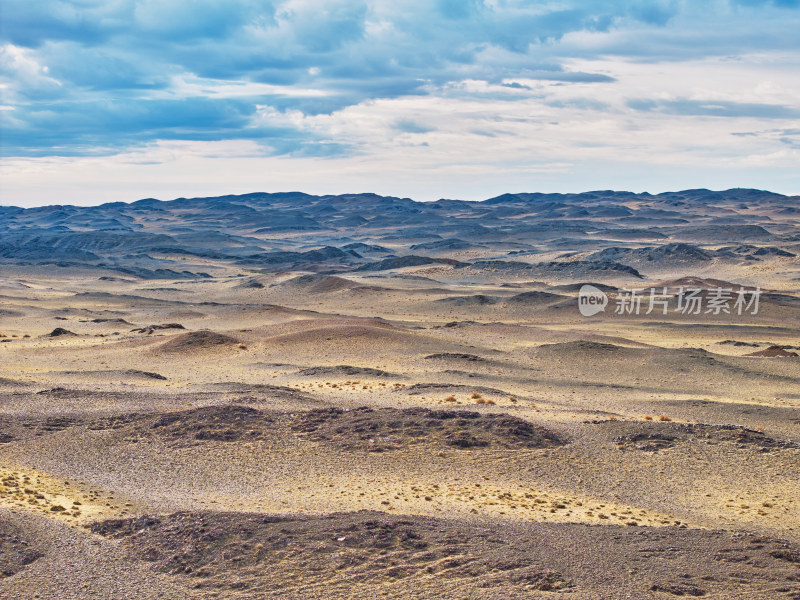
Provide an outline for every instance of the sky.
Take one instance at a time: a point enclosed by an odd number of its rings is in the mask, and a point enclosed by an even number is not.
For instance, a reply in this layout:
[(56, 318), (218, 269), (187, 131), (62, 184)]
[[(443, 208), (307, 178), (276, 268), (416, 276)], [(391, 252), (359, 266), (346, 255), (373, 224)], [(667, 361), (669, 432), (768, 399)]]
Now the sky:
[(95, 204), (111, 201), (295, 190), (318, 194), (368, 192), (432, 201), (438, 198), (483, 199), (507, 192), (570, 192), (605, 189), (657, 192), (691, 188), (753, 187), (800, 195), (800, 0), (44, 0), (0, 0), (0, 205)]

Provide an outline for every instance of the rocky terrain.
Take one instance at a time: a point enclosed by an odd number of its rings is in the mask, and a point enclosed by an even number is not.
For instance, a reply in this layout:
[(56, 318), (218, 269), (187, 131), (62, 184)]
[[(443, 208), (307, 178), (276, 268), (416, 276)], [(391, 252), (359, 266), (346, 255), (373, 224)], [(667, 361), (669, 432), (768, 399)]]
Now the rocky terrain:
[(91, 207), (53, 206), (25, 209), (4, 206), (0, 210), (0, 260), (9, 264), (80, 265), (114, 273), (105, 277), (163, 280), (207, 279), (218, 275), (223, 264), (266, 273), (300, 270), (319, 272), (379, 272), (412, 267), (443, 265), (474, 272), (498, 268), (511, 277), (527, 272), (538, 277), (643, 277), (675, 267), (703, 268), (715, 263), (761, 262), (775, 257), (793, 258), (800, 244), (793, 213), (788, 211), (798, 199), (758, 190), (736, 189), (722, 192), (691, 190), (659, 194), (601, 191), (573, 194), (506, 194), (480, 202), (446, 200), (421, 204), (410, 199), (363, 194), (316, 196), (295, 192), (162, 201), (151, 199)]
[[(725, 191), (692, 190), (654, 195), (606, 191), (572, 194), (506, 194), (480, 202), (445, 200), (430, 203), (364, 194), (329, 196), (284, 193), (25, 209), (0, 208), (0, 598), (342, 598), (763, 599), (800, 599), (800, 214), (795, 197), (737, 188)], [(586, 315), (586, 287), (606, 304)]]

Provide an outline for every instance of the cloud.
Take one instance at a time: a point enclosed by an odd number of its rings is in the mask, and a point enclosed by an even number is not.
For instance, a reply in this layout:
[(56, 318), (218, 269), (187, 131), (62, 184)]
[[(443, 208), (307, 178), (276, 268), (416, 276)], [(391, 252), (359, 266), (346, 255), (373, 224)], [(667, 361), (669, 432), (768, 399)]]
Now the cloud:
[(19, 98), (23, 98), (27, 100), (47, 100), (60, 94), (63, 87), (61, 82), (51, 76), (49, 67), (40, 63), (31, 50), (11, 45), (0, 46), (0, 82), (5, 88), (4, 100), (12, 102)]
[(272, 2), (258, 2), (251, 0), (237, 0), (232, 2), (228, 0), (139, 0), (130, 3), (123, 10), (132, 12), (133, 20), (133, 29), (132, 34), (140, 36), (183, 41), (225, 38), (236, 33), (238, 29), (255, 20), (262, 23), (273, 23), (273, 7)]
[(0, 151), (4, 157), (114, 155), (168, 141), (214, 142), (239, 141), (257, 145), (265, 155), (303, 158), (370, 157), (386, 144), (387, 152), (424, 152), (476, 165), (488, 139), (514, 148), (514, 156), (538, 156), (549, 145), (569, 140), (558, 162), (560, 170), (573, 149), (608, 148), (634, 131), (681, 130), (682, 119), (705, 118), (735, 122), (716, 137), (776, 146), (792, 136), (731, 137), (733, 130), (759, 130), (758, 121), (796, 120), (800, 114), (800, 90), (796, 84), (800, 0), (717, 0), (708, 4), (683, 0), (563, 0), (551, 3), (522, 0), (122, 0), (3, 0), (0, 28), (0, 87), (2, 98)]
[(427, 126), (409, 119), (399, 119), (394, 124), (394, 128), (401, 132), (415, 134), (428, 133), (435, 130), (435, 128)]
[(2, 36), (8, 41), (18, 45), (37, 47), (48, 41), (70, 40), (90, 45), (114, 43), (115, 38), (130, 36), (139, 39), (168, 37), (172, 41), (183, 41), (201, 38), (225, 37), (253, 20), (271, 19), (272, 9), (271, 3), (253, 0), (39, 0), (32, 2), (26, 0), (3, 0)]
[[(317, 146), (324, 142), (294, 126), (289, 120), (259, 120), (257, 107), (248, 100), (229, 98), (219, 100), (202, 97), (171, 100), (126, 101), (89, 101), (52, 103), (26, 112), (22, 120), (15, 110), (0, 113), (3, 124), (3, 145), (16, 148), (19, 156), (112, 154), (120, 148), (147, 144), (155, 139), (209, 141), (220, 139), (250, 139), (281, 152), (307, 151), (306, 146)], [(68, 145), (63, 145), (65, 139), (70, 141)]]
[(639, 111), (668, 113), (676, 115), (737, 118), (750, 117), (762, 119), (793, 119), (800, 118), (800, 106), (795, 107), (772, 104), (750, 103), (710, 100), (706, 101), (685, 99), (666, 100), (634, 99), (627, 102), (629, 107)]
[(776, 141), (793, 149), (800, 150), (800, 128), (793, 128), (789, 129), (775, 129), (755, 131), (733, 132), (730, 134), (737, 137), (750, 138), (758, 138), (764, 140), (769, 140)]
[(594, 98), (578, 97), (572, 97), (574, 98), (557, 99), (548, 101), (547, 104), (552, 107), (557, 108), (574, 108), (584, 110), (606, 111), (612, 108), (609, 103)]
[(738, 5), (752, 7), (752, 6), (757, 7), (771, 6), (794, 9), (800, 8), (800, 0), (734, 0), (733, 4)]

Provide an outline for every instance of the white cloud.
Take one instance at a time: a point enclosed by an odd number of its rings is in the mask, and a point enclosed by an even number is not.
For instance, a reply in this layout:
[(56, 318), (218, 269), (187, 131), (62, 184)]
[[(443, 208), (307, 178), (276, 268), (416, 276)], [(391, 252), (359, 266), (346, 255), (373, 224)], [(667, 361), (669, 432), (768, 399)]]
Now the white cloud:
[(37, 59), (34, 52), (29, 49), (10, 44), (0, 45), (0, 79), (3, 83), (4, 96), (8, 100), (22, 99), (26, 95), (48, 95), (62, 87), (62, 83), (49, 75), (49, 66), (40, 63)]
[[(439, 194), (475, 198), (526, 185), (530, 189), (580, 189), (588, 187), (631, 187), (639, 181), (674, 188), (708, 186), (729, 176), (725, 184), (800, 190), (796, 137), (782, 132), (800, 128), (800, 40), (800, 11), (767, 2), (606, 1), (568, 0), (564, 2), (381, 0), (129, 0), (68, 2), (7, 0), (5, 42), (0, 54), (1, 125), (4, 129), (3, 202), (47, 200), (60, 191), (69, 202), (236, 191), (295, 189), (324, 192), (344, 188), (410, 194), (427, 200)], [(57, 158), (76, 153), (108, 155)]]
[(270, 96), (305, 97), (309, 98), (318, 97), (324, 97), (334, 95), (333, 91), (287, 85), (275, 85), (241, 80), (237, 81), (198, 77), (193, 74), (184, 74), (172, 76), (169, 87), (152, 96), (157, 97), (177, 97), (181, 98), (196, 97), (239, 98), (252, 98), (260, 96)]

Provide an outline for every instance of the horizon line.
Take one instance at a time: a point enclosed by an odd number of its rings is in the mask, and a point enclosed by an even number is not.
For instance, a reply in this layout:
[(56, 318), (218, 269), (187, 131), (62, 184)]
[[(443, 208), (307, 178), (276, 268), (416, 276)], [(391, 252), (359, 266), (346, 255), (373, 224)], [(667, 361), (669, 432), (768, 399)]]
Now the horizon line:
[(675, 194), (693, 192), (708, 192), (716, 194), (737, 191), (748, 191), (765, 193), (786, 198), (800, 198), (800, 194), (785, 194), (761, 188), (736, 187), (717, 190), (701, 187), (676, 190), (666, 190), (662, 192), (653, 193), (646, 191), (639, 192), (621, 189), (595, 189), (576, 192), (551, 192), (533, 191), (505, 192), (480, 200), (471, 200), (456, 198), (439, 198), (435, 200), (419, 200), (406, 196), (397, 196), (380, 194), (375, 192), (348, 192), (336, 194), (314, 194), (296, 190), (270, 192), (260, 191), (237, 194), (224, 194), (212, 196), (180, 196), (168, 199), (162, 199), (153, 197), (139, 198), (135, 200), (125, 201), (120, 200), (83, 205), (75, 204), (41, 204), (25, 207), (12, 204), (5, 204), (0, 198), (0, 208), (16, 208), (22, 210), (30, 210), (39, 208), (56, 207), (86, 209), (114, 205), (132, 205), (143, 202), (155, 202), (166, 203), (184, 200), (191, 200), (229, 198), (241, 198), (257, 196), (298, 195), (306, 196), (310, 198), (331, 198), (349, 196), (372, 196), (382, 198), (391, 198), (419, 203), (428, 204), (444, 201), (479, 203), (485, 202), (505, 196), (534, 195), (549, 196), (574, 196), (598, 193), (629, 194), (637, 196), (647, 196), (656, 197), (669, 194)]

